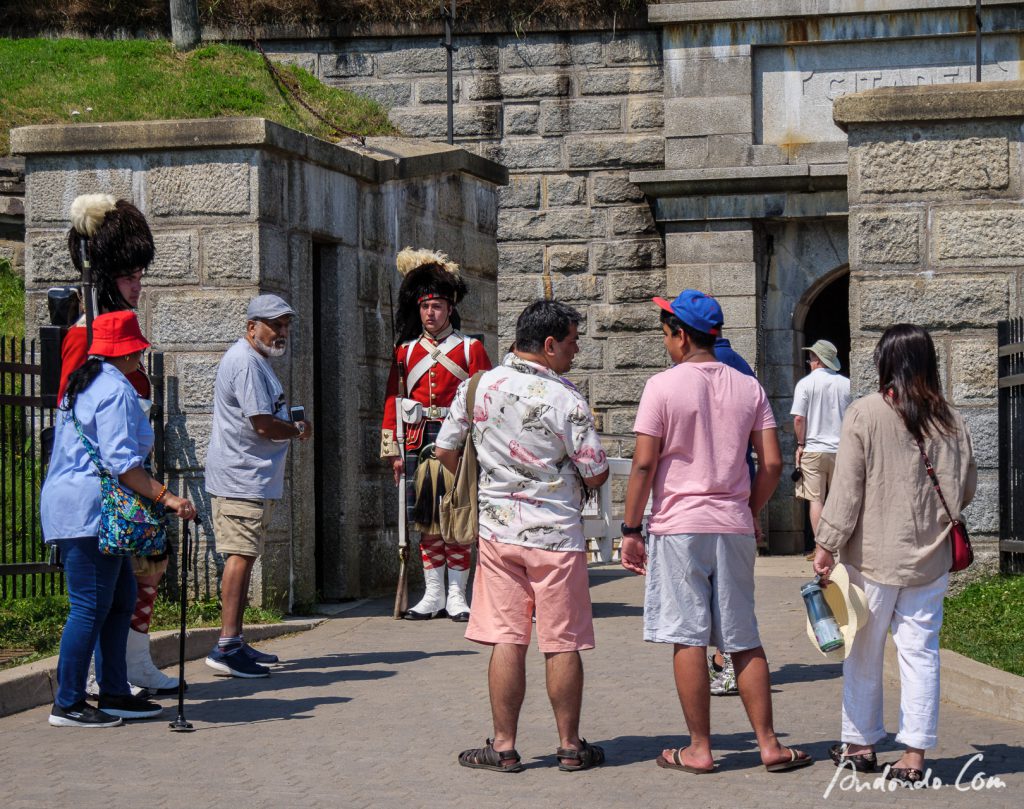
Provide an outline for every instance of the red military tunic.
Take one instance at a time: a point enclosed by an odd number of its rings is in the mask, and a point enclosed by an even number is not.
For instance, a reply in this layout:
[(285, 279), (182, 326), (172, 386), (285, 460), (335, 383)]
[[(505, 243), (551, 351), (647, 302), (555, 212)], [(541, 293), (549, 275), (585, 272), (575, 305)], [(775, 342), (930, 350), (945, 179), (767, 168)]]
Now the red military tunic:
[(421, 337), (398, 346), (395, 350), (387, 384), (381, 435), (381, 457), (393, 457), (400, 454), (396, 439), (396, 416), (395, 403), (398, 390), (398, 362), (404, 363), (406, 382), (406, 398), (419, 402), (423, 410), (423, 420), (416, 424), (406, 424), (406, 448), (413, 449), (419, 448), (425, 421), (442, 421), (461, 381), (438, 360), (431, 361), (428, 350), (422, 343), (423, 338), (432, 348), (442, 344), (444, 356), (471, 376), (479, 371), (489, 370), (492, 366), (482, 342), (474, 338), (467, 337), (449, 328), (435, 338), (424, 333)]

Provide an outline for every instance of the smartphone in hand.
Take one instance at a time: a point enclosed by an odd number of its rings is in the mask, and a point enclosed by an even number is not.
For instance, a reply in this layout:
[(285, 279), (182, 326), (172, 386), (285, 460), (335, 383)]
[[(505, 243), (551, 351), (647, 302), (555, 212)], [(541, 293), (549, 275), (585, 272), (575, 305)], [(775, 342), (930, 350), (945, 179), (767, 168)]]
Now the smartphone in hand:
[(303, 406), (293, 406), (289, 408), (290, 416), (290, 420), (294, 423), (302, 422), (305, 421), (305, 414)]

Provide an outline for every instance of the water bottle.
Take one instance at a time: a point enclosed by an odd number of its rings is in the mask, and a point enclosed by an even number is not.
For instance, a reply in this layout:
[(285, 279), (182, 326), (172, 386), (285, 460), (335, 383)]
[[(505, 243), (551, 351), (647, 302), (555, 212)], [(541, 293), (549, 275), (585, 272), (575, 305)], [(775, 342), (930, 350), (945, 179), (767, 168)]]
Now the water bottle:
[(844, 640), (837, 622), (829, 606), (824, 597), (820, 584), (820, 576), (816, 576), (814, 580), (805, 584), (800, 588), (809, 620), (819, 647), (824, 653), (844, 647)]

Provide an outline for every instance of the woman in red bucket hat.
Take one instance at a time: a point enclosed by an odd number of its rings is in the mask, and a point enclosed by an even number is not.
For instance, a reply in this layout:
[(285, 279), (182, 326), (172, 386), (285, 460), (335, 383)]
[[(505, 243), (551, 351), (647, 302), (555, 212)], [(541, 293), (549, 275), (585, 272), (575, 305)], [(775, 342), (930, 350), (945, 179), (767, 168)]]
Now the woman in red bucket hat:
[[(155, 251), (152, 234), (143, 213), (132, 203), (109, 194), (82, 194), (74, 200), (70, 209), (71, 227), (68, 233), (68, 248), (73, 265), (81, 272), (83, 252), (88, 256), (95, 285), (97, 313), (132, 312), (139, 305), (144, 274), (154, 257)], [(167, 567), (167, 554), (154, 557), (133, 558), (137, 587), (137, 599), (128, 636), (127, 654), (128, 676), (135, 692), (145, 688), (160, 694), (177, 691), (177, 678), (162, 673), (152, 662), (149, 645), (149, 630), (159, 583)], [(88, 349), (84, 315), (68, 332), (62, 343), (62, 374), (58, 397), (62, 400), (71, 374), (85, 362)], [(128, 370), (127, 377), (137, 392), (144, 410), (148, 412), (152, 393), (149, 379), (142, 365)], [(91, 671), (87, 688), (90, 694), (98, 693), (95, 678)]]
[[(121, 724), (123, 718), (143, 718), (159, 715), (161, 706), (131, 694), (127, 678), (126, 643), (136, 599), (136, 582), (130, 557), (101, 554), (98, 543), (101, 508), (100, 479), (86, 441), (92, 446), (99, 464), (115, 475), (123, 486), (189, 519), (196, 515), (194, 504), (171, 493), (144, 469), (155, 436), (127, 374), (138, 367), (144, 350), (149, 346), (132, 311), (117, 311), (98, 316), (93, 322), (93, 337), (87, 361), (69, 376), (66, 393), (56, 419), (54, 446), (40, 501), (44, 540), (60, 547), (71, 608), (62, 636), (58, 665), (58, 689), (48, 722), (53, 726), (107, 727)], [(98, 709), (86, 702), (86, 684), (90, 659), (95, 648), (99, 688)]]

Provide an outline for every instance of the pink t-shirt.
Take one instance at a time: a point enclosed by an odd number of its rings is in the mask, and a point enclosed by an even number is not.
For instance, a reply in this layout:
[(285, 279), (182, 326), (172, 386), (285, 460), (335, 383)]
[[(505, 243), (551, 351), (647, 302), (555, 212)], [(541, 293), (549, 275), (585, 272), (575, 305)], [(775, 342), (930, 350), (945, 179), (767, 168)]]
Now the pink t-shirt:
[(749, 507), (750, 481), (745, 455), (750, 433), (777, 426), (767, 396), (757, 380), (718, 362), (682, 363), (647, 380), (634, 425), (634, 432), (661, 438), (660, 456), (653, 484), (653, 508), (648, 530), (655, 534), (728, 533), (753, 534), (753, 522)]

